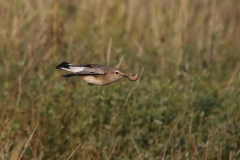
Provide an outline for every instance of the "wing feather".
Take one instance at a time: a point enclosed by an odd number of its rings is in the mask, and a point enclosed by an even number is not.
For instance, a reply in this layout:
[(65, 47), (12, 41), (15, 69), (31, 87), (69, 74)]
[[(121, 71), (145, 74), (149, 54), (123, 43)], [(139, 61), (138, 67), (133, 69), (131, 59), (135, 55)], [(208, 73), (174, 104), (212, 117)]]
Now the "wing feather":
[(79, 72), (75, 72), (74, 74), (79, 75), (102, 75), (106, 74), (103, 69), (97, 68), (85, 68), (84, 70)]

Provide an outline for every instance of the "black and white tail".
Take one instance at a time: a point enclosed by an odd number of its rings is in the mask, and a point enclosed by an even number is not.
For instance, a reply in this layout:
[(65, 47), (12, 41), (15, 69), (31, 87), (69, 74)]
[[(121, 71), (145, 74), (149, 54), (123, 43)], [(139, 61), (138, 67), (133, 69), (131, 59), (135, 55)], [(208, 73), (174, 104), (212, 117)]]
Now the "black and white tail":
[(60, 63), (59, 65), (57, 65), (55, 69), (65, 69), (63, 70), (69, 69), (67, 70), (71, 69), (69, 68), (71, 64), (70, 64), (66, 62), (64, 62)]
[(63, 62), (61, 63), (58, 65), (57, 65), (55, 69), (60, 69), (68, 71), (75, 73), (83, 71), (85, 67), (80, 66), (76, 66), (68, 63), (67, 62)]

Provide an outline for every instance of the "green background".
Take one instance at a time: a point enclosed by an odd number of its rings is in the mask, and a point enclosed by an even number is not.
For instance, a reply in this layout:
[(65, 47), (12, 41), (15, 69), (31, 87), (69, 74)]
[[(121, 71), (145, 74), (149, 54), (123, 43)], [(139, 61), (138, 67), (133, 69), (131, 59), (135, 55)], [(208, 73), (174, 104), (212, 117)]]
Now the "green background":
[[(21, 157), (22, 160), (53, 159), (109, 159), (114, 160), (151, 159), (238, 159), (240, 146), (240, 28), (240, 0), (180, 0), (79, 0), (53, 0), (49, 1), (35, 0), (0, 0), (0, 156), (3, 160), (14, 160)], [(87, 64), (91, 63), (108, 64), (113, 67), (119, 64), (121, 69), (127, 72), (138, 72), (143, 74), (139, 80), (134, 82), (124, 79), (110, 85), (101, 87), (87, 85), (80, 77), (61, 78), (67, 72), (55, 70), (55, 66), (64, 61), (74, 64)]]

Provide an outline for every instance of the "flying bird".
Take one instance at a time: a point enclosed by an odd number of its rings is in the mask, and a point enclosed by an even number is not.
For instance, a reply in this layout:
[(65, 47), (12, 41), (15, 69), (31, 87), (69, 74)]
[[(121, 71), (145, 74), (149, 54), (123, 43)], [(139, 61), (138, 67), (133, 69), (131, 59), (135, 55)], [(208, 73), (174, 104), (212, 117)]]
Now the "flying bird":
[(70, 64), (66, 62), (63, 62), (58, 65), (57, 65), (55, 69), (65, 70), (73, 73), (62, 76), (64, 77), (81, 76), (81, 78), (91, 86), (95, 85), (97, 86), (101, 86), (110, 84), (119, 80), (123, 78), (127, 78), (132, 81), (136, 81), (139, 77), (139, 75), (138, 73), (134, 74), (127, 74), (123, 71), (117, 68), (115, 68), (110, 66), (99, 64), (92, 64), (80, 65), (76, 65)]

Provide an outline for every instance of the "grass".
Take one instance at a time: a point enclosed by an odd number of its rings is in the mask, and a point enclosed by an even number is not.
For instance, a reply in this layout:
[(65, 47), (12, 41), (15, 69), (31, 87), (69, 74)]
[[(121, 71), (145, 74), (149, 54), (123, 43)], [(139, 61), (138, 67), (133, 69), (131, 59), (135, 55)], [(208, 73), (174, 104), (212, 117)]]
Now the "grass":
[[(226, 1), (222, 0), (184, 0), (180, 1), (172, 0), (140, 0), (105, 1), (99, 0), (80, 1), (72, 0), (66, 1), (60, 0), (46, 1), (36, 0), (8, 1), (0, 0), (0, 85), (0, 156), (2, 160), (26, 159), (156, 159), (238, 159), (240, 151), (240, 93), (239, 89), (240, 49), (240, 30), (239, 26), (240, 2), (233, 0)], [(91, 87), (77, 77), (67, 78), (61, 78), (63, 73), (54, 69), (56, 65), (63, 61), (78, 64), (99, 63), (114, 66), (119, 65), (122, 70), (129, 72), (143, 72), (138, 82), (132, 82), (125, 79), (108, 86), (98, 87)]]

